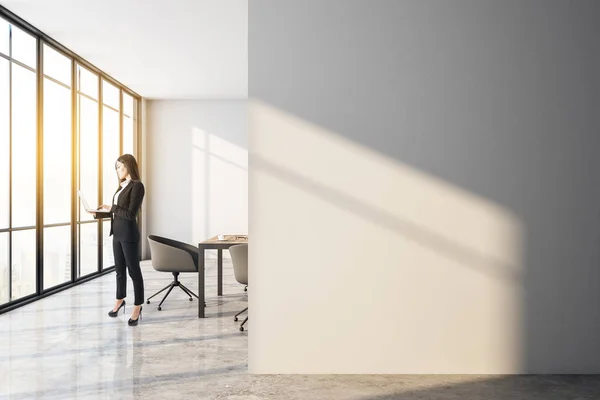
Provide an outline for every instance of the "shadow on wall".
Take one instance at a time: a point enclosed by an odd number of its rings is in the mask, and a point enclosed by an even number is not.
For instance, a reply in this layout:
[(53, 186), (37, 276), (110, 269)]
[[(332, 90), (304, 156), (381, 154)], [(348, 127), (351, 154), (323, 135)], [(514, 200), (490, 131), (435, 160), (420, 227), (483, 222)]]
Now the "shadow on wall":
[[(348, 340), (364, 340), (365, 372), (381, 367), (381, 344), (385, 342), (396, 360), (404, 357), (400, 373), (433, 373), (429, 368), (450, 373), (588, 373), (600, 370), (600, 364), (586, 352), (598, 346), (595, 309), (598, 281), (593, 279), (599, 273), (594, 269), (596, 248), (582, 232), (595, 233), (595, 229), (578, 209), (573, 209), (569, 219), (557, 214), (561, 207), (587, 206), (587, 200), (570, 194), (546, 201), (529, 190), (539, 207), (518, 212), (436, 177), (258, 101), (252, 103), (253, 148), (250, 160), (253, 172), (258, 211), (268, 209), (273, 216), (264, 215), (252, 233), (263, 239), (268, 236), (259, 226), (269, 227), (281, 235), (253, 245), (270, 266), (286, 256), (272, 248), (286, 248), (286, 242), (301, 242), (309, 251), (288, 262), (290, 268), (302, 269), (304, 278), (287, 276), (272, 270), (264, 272), (272, 275), (259, 287), (276, 298), (303, 297), (306, 286), (311, 288), (311, 301), (319, 304), (324, 317), (335, 313), (337, 321), (318, 320), (322, 330), (312, 333), (310, 327), (280, 326), (278, 336), (297, 335), (305, 341), (294, 349), (279, 348), (300, 362), (292, 373), (308, 371), (301, 360), (316, 351), (339, 366), (352, 365), (341, 341), (324, 350), (318, 346), (322, 331), (335, 330), (340, 320), (350, 324), (356, 314), (361, 315), (363, 326), (392, 327), (388, 333), (346, 332)], [(276, 316), (288, 312), (298, 318), (315, 310), (303, 306), (295, 310), (281, 304), (261, 305), (255, 313), (268, 313), (269, 326), (277, 325)], [(361, 286), (370, 296), (370, 301), (349, 302), (342, 294), (352, 286)], [(299, 282), (295, 288), (275, 286), (276, 278)], [(363, 256), (352, 248), (377, 249), (377, 255)], [(369, 265), (369, 277), (348, 266)], [(547, 232), (549, 219), (561, 220), (562, 224)], [(393, 311), (402, 324), (384, 322)], [(372, 311), (372, 304), (387, 304), (385, 310)], [(392, 371), (395, 360), (380, 372)], [(566, 328), (565, 319), (573, 324), (573, 329)], [(253, 276), (258, 283), (266, 276)], [(313, 276), (321, 276), (319, 282), (312, 282)], [(585, 257), (575, 251), (580, 247)], [(522, 180), (525, 174), (512, 177)], [(390, 274), (391, 265), (398, 269)], [(556, 311), (562, 319), (554, 319)], [(320, 234), (306, 238), (312, 232)], [(332, 366), (332, 371), (343, 372)]]
[[(503, 270), (483, 260), (503, 260), (509, 272), (516, 266), (519, 278), (513, 297), (506, 286), (500, 296), (517, 300), (504, 309), (516, 314), (489, 314), (487, 324), (510, 320), (512, 327), (497, 326), (500, 333), (517, 328), (519, 339), (513, 337), (520, 373), (600, 373), (600, 222), (600, 169), (598, 119), (600, 2), (579, 2), (575, 5), (559, 1), (455, 2), (380, 1), (375, 4), (334, 0), (294, 2), (256, 1), (249, 9), (249, 96), (274, 111), (275, 115), (286, 113), (337, 135), (327, 153), (312, 169), (312, 157), (294, 160), (294, 155), (319, 151), (319, 141), (294, 151), (298, 140), (282, 128), (278, 133), (287, 139), (272, 147), (260, 137), (273, 138), (259, 130), (252, 132), (252, 162), (262, 169), (255, 185), (259, 189), (265, 185), (307, 191), (324, 202), (333, 202), (392, 231), (400, 230), (461, 261), (456, 266), (485, 263), (487, 271)], [(363, 162), (384, 163), (386, 178), (376, 169), (354, 169), (354, 161), (339, 142), (361, 146), (371, 152)], [(332, 217), (316, 221), (311, 230), (316, 234), (329, 235), (328, 228), (346, 220)], [(424, 183), (458, 194), (454, 202), (440, 196), (439, 191), (418, 189)], [(306, 195), (305, 217), (324, 206)], [(402, 264), (416, 268), (433, 266), (423, 258), (412, 258)], [(472, 293), (470, 308), (490, 298), (489, 293)], [(276, 195), (279, 201), (262, 199), (270, 208), (293, 199)], [(346, 236), (349, 250), (364, 243)], [(373, 268), (372, 259), (347, 260)], [(458, 285), (471, 277), (453, 276), (449, 282)], [(442, 311), (439, 329), (451, 325)], [(401, 183), (415, 173), (427, 178)], [(397, 182), (390, 191), (377, 182)], [(278, 150), (290, 159), (272, 159)], [(478, 311), (493, 310), (488, 303)]]
[[(250, 163), (253, 179), (251, 234), (260, 239), (254, 242), (252, 251), (260, 256), (261, 269), (251, 272), (260, 303), (253, 312), (271, 328), (251, 351), (261, 351), (268, 341), (275, 358), (285, 353), (293, 370), (278, 370), (277, 373), (358, 373), (357, 368), (364, 368), (364, 373), (432, 373), (432, 369), (452, 373), (484, 371), (516, 372), (521, 369), (522, 300), (523, 257), (525, 232), (518, 218), (510, 211), (490, 201), (260, 102), (254, 100), (251, 106), (253, 141)], [(338, 331), (340, 324), (353, 327), (344, 332), (344, 339), (323, 345), (322, 333)], [(294, 319), (312, 321), (301, 326), (277, 322), (282, 315), (293, 315)], [(276, 338), (302, 337), (292, 348)], [(327, 361), (318, 366), (311, 365), (309, 354)], [(363, 296), (349, 298), (346, 294), (359, 287)], [(346, 343), (361, 343), (360, 349), (349, 352)], [(292, 252), (298, 242), (306, 251)], [(288, 280), (296, 282), (293, 286), (281, 285)], [(360, 314), (360, 328), (353, 324)], [(287, 299), (281, 302), (270, 302), (272, 298)], [(362, 367), (351, 362), (360, 358)], [(261, 292), (268, 293), (268, 298), (259, 297)]]

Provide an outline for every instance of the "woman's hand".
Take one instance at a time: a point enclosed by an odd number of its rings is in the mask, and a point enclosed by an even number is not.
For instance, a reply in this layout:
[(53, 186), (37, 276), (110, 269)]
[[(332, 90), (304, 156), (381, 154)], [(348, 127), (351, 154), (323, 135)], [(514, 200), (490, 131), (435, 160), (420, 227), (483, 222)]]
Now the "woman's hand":
[(101, 207), (100, 205), (100, 209), (102, 209), (106, 211), (110, 211), (111, 210), (111, 206), (106, 205), (102, 205)]

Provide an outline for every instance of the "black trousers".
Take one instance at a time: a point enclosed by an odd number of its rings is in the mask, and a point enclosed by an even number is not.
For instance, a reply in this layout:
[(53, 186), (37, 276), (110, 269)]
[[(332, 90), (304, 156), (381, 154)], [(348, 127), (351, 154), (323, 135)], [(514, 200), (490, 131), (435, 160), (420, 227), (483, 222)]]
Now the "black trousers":
[(139, 257), (138, 242), (122, 242), (113, 238), (113, 248), (115, 264), (117, 289), (116, 294), (116, 299), (124, 299), (126, 296), (127, 283), (126, 268), (133, 282), (135, 298), (135, 305), (140, 305), (144, 303), (144, 284), (140, 266)]

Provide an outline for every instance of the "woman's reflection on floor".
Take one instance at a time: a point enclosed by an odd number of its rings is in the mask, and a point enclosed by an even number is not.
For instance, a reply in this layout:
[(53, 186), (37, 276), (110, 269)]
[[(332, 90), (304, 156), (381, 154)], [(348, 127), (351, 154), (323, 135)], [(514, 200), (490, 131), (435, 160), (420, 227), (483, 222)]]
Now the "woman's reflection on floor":
[[(113, 383), (115, 389), (131, 388), (132, 395), (136, 396), (141, 389), (140, 380), (141, 372), (143, 364), (143, 356), (144, 348), (142, 330), (137, 327), (133, 329), (123, 324), (116, 329), (115, 340), (115, 351), (116, 349)], [(119, 392), (123, 393), (121, 389)]]

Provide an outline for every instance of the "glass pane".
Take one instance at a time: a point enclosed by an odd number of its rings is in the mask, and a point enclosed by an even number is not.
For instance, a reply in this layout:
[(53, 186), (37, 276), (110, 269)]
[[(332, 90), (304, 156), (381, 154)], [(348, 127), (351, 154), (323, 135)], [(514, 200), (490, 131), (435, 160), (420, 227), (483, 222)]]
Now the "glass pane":
[(113, 197), (119, 187), (119, 183), (115, 168), (116, 161), (119, 156), (119, 113), (105, 106), (103, 110), (103, 204), (111, 206)]
[(98, 272), (98, 230), (99, 226), (98, 223), (90, 223), (88, 224), (82, 224), (79, 226), (80, 230), (80, 256), (79, 260), (80, 272), (79, 276), (83, 276)]
[(12, 227), (34, 226), (36, 222), (36, 145), (37, 141), (36, 114), (36, 74), (13, 63), (12, 74), (12, 169)]
[(44, 44), (43, 71), (46, 76), (49, 76), (71, 87), (71, 59), (67, 57), (50, 47)]
[(13, 58), (35, 69), (36, 67), (37, 52), (36, 48), (37, 42), (35, 38), (17, 27), (13, 26), (11, 27), (12, 33), (12, 58)]
[(79, 91), (97, 100), (98, 98), (98, 76), (95, 74), (80, 66), (78, 66), (78, 71), (79, 75), (78, 86)]
[(44, 126), (43, 139), (44, 155), (43, 159), (44, 169), (44, 224), (63, 223), (71, 220), (71, 150), (72, 146), (71, 95), (71, 90), (64, 87), (48, 79), (44, 79), (44, 115), (43, 122)]
[(131, 117), (133, 116), (134, 108), (134, 98), (128, 94), (124, 92), (123, 93), (123, 111), (124, 115)]
[(118, 110), (119, 110), (119, 89), (108, 82), (104, 80), (102, 81), (103, 87), (103, 104), (107, 105)]
[(9, 40), (10, 36), (9, 27), (9, 23), (5, 20), (1, 18), (0, 19), (0, 53), (2, 53), (8, 56), (9, 54)]
[[(9, 222), (9, 203), (10, 167), (9, 163), (10, 149), (10, 126), (9, 117), (10, 113), (9, 70), (9, 62), (0, 57), (0, 229), (8, 228)], [(0, 27), (2, 21), (0, 19)]]
[(9, 233), (0, 233), (0, 304), (6, 303), (10, 300), (9, 296), (9, 271), (8, 267), (9, 261), (9, 253), (8, 249), (9, 243)]
[[(98, 106), (97, 102), (89, 99), (84, 96), (79, 96), (79, 133), (80, 147), (79, 151), (80, 173), (80, 178), (79, 187), (87, 199), (89, 206), (94, 208), (98, 205), (98, 193), (99, 171), (98, 163), (99, 143), (99, 129)], [(79, 210), (79, 220), (93, 220), (92, 216), (84, 210), (78, 198)]]
[(124, 116), (123, 119), (123, 154), (134, 154), (134, 127), (133, 118)]
[(12, 300), (18, 299), (36, 292), (36, 239), (35, 230), (25, 230), (12, 232)]
[(44, 228), (44, 290), (71, 280), (71, 226), (62, 226), (60, 227)]
[(111, 226), (110, 220), (104, 220), (103, 223), (103, 269), (105, 269), (114, 266), (114, 257), (112, 243), (113, 237), (109, 236), (110, 232), (110, 224)]

